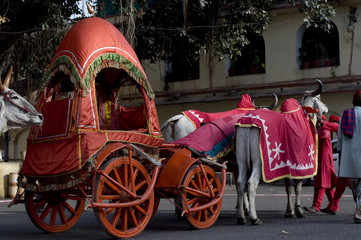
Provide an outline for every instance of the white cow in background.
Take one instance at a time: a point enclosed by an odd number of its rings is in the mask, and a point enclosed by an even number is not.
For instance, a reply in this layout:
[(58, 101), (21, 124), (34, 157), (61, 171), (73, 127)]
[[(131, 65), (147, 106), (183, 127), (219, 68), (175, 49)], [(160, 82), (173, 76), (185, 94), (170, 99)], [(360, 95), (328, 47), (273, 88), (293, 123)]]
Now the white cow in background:
[[(237, 126), (235, 136), (235, 147), (239, 172), (239, 176), (237, 180), (237, 184), (238, 206), (242, 206), (244, 193), (248, 191), (249, 211), (249, 219), (253, 225), (263, 224), (257, 215), (255, 205), (256, 190), (262, 175), (262, 163), (260, 149), (260, 129), (257, 127), (243, 127)], [(285, 217), (295, 217), (295, 213), (297, 217), (306, 217), (301, 207), (300, 197), (302, 186), (302, 179), (295, 179), (295, 192), (296, 196), (295, 201), (295, 209), (293, 208), (291, 195), (292, 187), (291, 182), (289, 178), (284, 178), (286, 187), (287, 199), (288, 199)], [(300, 105), (311, 107), (318, 110), (317, 117), (314, 112), (312, 118), (321, 118), (322, 114), (328, 112), (328, 109), (319, 97), (322, 91), (322, 82), (318, 79), (319, 88), (314, 91), (306, 91), (303, 97), (300, 101)], [(245, 214), (243, 208), (238, 208), (237, 215), (239, 224), (245, 224), (246, 222)]]
[(43, 116), (27, 101), (17, 93), (13, 90), (8, 88), (12, 71), (12, 66), (7, 75), (3, 84), (0, 77), (0, 132), (2, 133), (7, 131), (11, 129), (20, 128), (35, 125), (41, 125), (43, 122)]

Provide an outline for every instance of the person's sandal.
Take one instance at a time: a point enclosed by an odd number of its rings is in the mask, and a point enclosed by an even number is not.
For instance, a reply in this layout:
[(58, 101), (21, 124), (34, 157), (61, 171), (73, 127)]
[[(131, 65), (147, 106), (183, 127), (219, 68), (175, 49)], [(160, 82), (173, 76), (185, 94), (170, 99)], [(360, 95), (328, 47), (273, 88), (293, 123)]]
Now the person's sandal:
[(303, 209), (309, 212), (316, 214), (321, 213), (319, 211), (312, 207), (303, 207)]

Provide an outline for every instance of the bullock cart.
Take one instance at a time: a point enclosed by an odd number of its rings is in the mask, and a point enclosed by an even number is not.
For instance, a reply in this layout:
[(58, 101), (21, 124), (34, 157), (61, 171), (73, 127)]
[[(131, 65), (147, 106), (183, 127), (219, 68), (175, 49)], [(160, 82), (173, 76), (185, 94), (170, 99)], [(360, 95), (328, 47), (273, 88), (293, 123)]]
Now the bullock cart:
[[(216, 220), (220, 212), (225, 183), (225, 166), (218, 164), (211, 166), (198, 157), (193, 157), (189, 150), (172, 144), (165, 144), (161, 134), (154, 99), (154, 94), (143, 69), (134, 51), (118, 30), (111, 24), (99, 18), (88, 18), (77, 23), (70, 29), (57, 49), (51, 62), (44, 75), (42, 85), (38, 95), (37, 110), (43, 114), (44, 122), (42, 126), (32, 127), (28, 140), (26, 157), (19, 174), (18, 185), (25, 190), (19, 192), (12, 203), (24, 203), (29, 217), (36, 226), (45, 232), (54, 233), (66, 231), (76, 223), (85, 208), (93, 208), (96, 218), (110, 235), (120, 238), (134, 237), (142, 232), (157, 209), (160, 197), (173, 198), (180, 195), (180, 201), (176, 204), (189, 224), (198, 229), (210, 227)], [(223, 174), (222, 183), (215, 172), (215, 168), (221, 168)]]

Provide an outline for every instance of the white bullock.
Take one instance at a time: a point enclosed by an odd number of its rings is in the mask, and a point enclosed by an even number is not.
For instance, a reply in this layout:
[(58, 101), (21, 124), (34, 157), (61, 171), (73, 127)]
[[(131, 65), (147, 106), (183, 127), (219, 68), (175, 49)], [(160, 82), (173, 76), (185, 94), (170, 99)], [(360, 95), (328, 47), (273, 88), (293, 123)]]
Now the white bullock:
[[(257, 225), (262, 224), (261, 220), (257, 216), (255, 204), (256, 190), (262, 175), (262, 166), (260, 148), (260, 131), (258, 127), (243, 127), (237, 126), (235, 136), (235, 147), (239, 172), (239, 176), (237, 180), (237, 184), (238, 206), (242, 206), (244, 201), (243, 197), (245, 192), (248, 192), (249, 210), (248, 215), (250, 220), (253, 225)], [(291, 182), (289, 178), (285, 178), (286, 191), (287, 195), (287, 207), (285, 217), (306, 217), (301, 207), (300, 197), (302, 186), (302, 179), (296, 179), (294, 188), (296, 196), (295, 201), (295, 209), (293, 208), (291, 196), (292, 186)], [(317, 80), (319, 86), (317, 90), (313, 91), (306, 91), (303, 97), (300, 101), (300, 105), (308, 106), (318, 110), (317, 117), (314, 112), (313, 114), (314, 119), (321, 118), (322, 114), (328, 112), (328, 108), (326, 106), (321, 100), (319, 96), (322, 91), (322, 82)], [(237, 220), (239, 224), (245, 224), (246, 222), (245, 214), (243, 208), (238, 208), (237, 213)]]
[[(197, 129), (196, 125), (188, 118), (183, 114), (179, 114), (174, 116), (169, 119), (162, 125), (161, 130), (165, 131), (164, 137), (166, 142), (171, 142), (184, 137)], [(224, 117), (228, 115), (233, 115), (242, 113), (238, 111), (245, 111), (254, 110), (255, 108), (254, 104), (253, 104), (248, 94), (244, 94), (241, 100), (238, 104), (237, 109), (235, 109), (223, 112), (211, 113), (202, 112), (195, 110), (196, 114), (200, 114), (205, 117), (202, 118), (201, 123), (202, 124), (216, 120)], [(264, 108), (272, 109), (276, 107), (278, 100), (277, 96), (273, 93), (274, 101), (270, 106)], [(188, 112), (193, 110), (189, 110), (184, 112)]]
[(3, 84), (0, 77), (0, 132), (2, 133), (7, 131), (11, 129), (20, 128), (33, 125), (41, 125), (43, 121), (43, 116), (27, 101), (17, 93), (13, 90), (8, 88), (12, 69), (11, 67), (8, 73)]

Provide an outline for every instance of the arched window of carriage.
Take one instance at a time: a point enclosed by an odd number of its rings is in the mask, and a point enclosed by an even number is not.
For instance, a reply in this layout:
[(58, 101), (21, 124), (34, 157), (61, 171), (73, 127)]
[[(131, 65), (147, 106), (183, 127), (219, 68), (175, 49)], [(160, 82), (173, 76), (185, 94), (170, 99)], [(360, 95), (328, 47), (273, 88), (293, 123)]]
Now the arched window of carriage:
[(228, 75), (230, 76), (243, 75), (252, 74), (265, 73), (265, 46), (263, 37), (261, 35), (254, 33), (250, 33), (246, 35), (246, 36), (250, 43), (250, 44), (245, 46), (242, 50), (242, 55), (237, 57), (234, 61), (227, 59), (228, 70)]
[(339, 38), (338, 29), (334, 23), (330, 32), (326, 32), (320, 29), (313, 27), (306, 28), (303, 25), (298, 32), (303, 32), (300, 43), (299, 52), (299, 65), (301, 69), (310, 68), (316, 68), (334, 66), (339, 66)]

